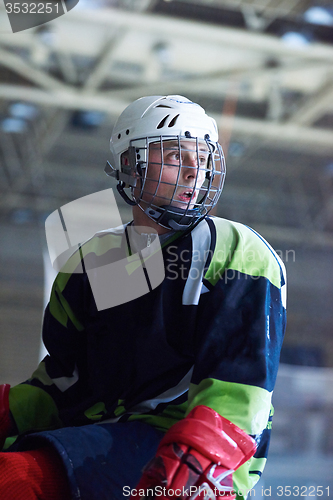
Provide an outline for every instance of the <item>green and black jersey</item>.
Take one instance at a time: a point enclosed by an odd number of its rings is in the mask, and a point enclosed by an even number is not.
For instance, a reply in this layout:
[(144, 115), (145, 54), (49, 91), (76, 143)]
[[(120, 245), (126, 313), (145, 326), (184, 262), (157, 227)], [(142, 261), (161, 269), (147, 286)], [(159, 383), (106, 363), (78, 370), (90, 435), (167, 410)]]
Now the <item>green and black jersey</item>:
[[(186, 236), (174, 235), (162, 244), (164, 279), (141, 296), (115, 306), (101, 309), (97, 308), (87, 267), (99, 270), (121, 257), (130, 265), (133, 258), (126, 233), (126, 226), (96, 234), (73, 255), (56, 278), (43, 322), (43, 340), (49, 353), (29, 380), (10, 389), (10, 408), (19, 433), (106, 421), (125, 421), (139, 419), (165, 431), (197, 405), (207, 405), (254, 437), (259, 445), (255, 456), (234, 474), (235, 490), (250, 490), (259, 478), (266, 461), (272, 414), (271, 398), (276, 378), (286, 319), (284, 266), (276, 254), (262, 237), (250, 228), (238, 223), (212, 217), (203, 220)], [(116, 295), (121, 292), (122, 282), (114, 278), (103, 293)]]

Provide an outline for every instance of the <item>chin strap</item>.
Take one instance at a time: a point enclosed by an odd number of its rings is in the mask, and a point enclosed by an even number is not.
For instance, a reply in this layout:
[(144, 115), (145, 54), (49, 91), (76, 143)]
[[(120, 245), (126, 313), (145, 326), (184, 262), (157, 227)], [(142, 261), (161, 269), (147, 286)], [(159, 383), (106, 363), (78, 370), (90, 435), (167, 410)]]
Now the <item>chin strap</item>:
[(119, 193), (126, 203), (130, 205), (131, 206), (136, 206), (137, 204), (137, 202), (136, 202), (130, 198), (124, 190), (125, 186), (126, 188), (126, 183), (124, 182), (119, 182), (117, 185), (117, 189)]
[(149, 207), (146, 209), (144, 211), (146, 215), (157, 223), (165, 227), (171, 228), (176, 231), (184, 231), (190, 229), (195, 224), (200, 221), (203, 217), (198, 208), (197, 209), (183, 210), (179, 208), (175, 207), (171, 205), (163, 205), (160, 207)]

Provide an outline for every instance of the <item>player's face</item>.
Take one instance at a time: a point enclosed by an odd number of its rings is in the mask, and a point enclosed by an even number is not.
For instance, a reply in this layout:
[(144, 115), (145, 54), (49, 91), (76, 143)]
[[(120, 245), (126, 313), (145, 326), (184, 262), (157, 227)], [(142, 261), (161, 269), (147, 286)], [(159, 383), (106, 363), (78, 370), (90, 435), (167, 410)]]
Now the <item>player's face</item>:
[(209, 151), (208, 147), (205, 142), (199, 143), (197, 152), (197, 144), (195, 139), (188, 139), (180, 141), (163, 141), (162, 148), (160, 143), (151, 144), (149, 150), (149, 161), (147, 175), (144, 187), (143, 199), (157, 206), (168, 205), (170, 204), (178, 208), (189, 209), (193, 208), (198, 197), (200, 188), (204, 182), (207, 170)]

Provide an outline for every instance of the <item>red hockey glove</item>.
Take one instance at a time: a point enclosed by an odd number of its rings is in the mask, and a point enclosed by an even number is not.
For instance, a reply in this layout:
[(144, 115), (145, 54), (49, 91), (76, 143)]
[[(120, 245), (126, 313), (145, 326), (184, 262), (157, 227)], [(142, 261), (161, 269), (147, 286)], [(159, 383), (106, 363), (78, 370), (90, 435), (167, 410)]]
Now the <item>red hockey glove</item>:
[(254, 440), (239, 428), (208, 407), (200, 405), (194, 408), (187, 417), (173, 425), (163, 438), (159, 446), (155, 457), (146, 465), (141, 479), (132, 497), (137, 499), (135, 495), (165, 499), (176, 497), (180, 499), (225, 499), (230, 500), (236, 498), (233, 490), (232, 473), (255, 453), (256, 447)]
[(3, 447), (5, 440), (8, 436), (8, 434), (11, 428), (11, 423), (9, 409), (9, 396), (10, 384), (4, 384), (0, 386), (0, 450)]

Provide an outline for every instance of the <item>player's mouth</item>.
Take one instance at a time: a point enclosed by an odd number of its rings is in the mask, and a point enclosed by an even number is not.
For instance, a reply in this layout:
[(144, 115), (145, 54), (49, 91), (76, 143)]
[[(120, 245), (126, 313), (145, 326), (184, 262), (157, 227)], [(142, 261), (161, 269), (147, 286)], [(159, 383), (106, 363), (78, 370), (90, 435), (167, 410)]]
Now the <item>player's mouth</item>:
[(193, 189), (189, 188), (181, 192), (177, 195), (177, 197), (179, 200), (187, 203), (191, 201), (194, 201), (195, 196), (196, 198), (196, 193)]

